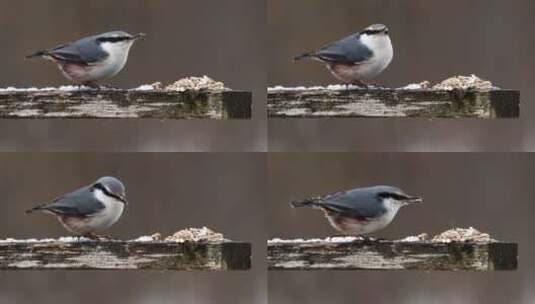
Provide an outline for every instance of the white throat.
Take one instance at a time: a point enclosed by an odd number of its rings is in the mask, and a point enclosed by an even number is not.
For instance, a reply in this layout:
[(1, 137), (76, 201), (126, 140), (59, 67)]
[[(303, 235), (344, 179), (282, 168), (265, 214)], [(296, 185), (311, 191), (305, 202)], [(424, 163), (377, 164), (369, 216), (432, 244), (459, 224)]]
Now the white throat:
[(393, 48), (390, 37), (385, 34), (379, 34), (371, 35), (361, 34), (360, 37), (361, 42), (366, 46), (373, 52), (373, 56), (368, 62), (368, 66), (366, 67), (367, 73), (366, 78), (370, 79), (375, 77), (379, 75), (391, 62), (393, 58), (394, 54)]
[(360, 37), (361, 42), (375, 52), (385, 49), (392, 48), (392, 46), (391, 41), (389, 36), (385, 34), (375, 34), (373, 35), (361, 34)]
[(403, 205), (403, 203), (399, 201), (395, 200), (391, 198), (388, 198), (383, 200), (384, 205), (387, 211), (383, 216), (381, 220), (382, 221), (383, 221), (388, 225), (394, 218), (399, 210)]
[(118, 72), (122, 70), (125, 65), (127, 61), (130, 49), (135, 41), (130, 41), (117, 43), (105, 42), (100, 45), (109, 55), (102, 66), (102, 71), (99, 71), (103, 74), (108, 74), (104, 76), (109, 77), (115, 76)]
[(100, 189), (95, 189), (94, 192), (95, 197), (103, 204), (106, 206), (95, 218), (96, 223), (106, 228), (110, 226), (118, 220), (122, 214), (124, 209), (124, 203), (114, 198), (107, 195)]
[(130, 49), (134, 42), (133, 39), (132, 41), (124, 42), (104, 42), (99, 45), (104, 49), (104, 50), (110, 54), (110, 57), (121, 57), (123, 56), (128, 57), (128, 54)]

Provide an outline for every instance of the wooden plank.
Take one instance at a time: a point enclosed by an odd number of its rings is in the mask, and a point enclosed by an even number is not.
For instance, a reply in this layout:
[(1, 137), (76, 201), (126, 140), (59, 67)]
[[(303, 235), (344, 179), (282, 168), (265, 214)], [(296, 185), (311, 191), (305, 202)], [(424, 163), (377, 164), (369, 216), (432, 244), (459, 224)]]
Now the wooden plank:
[(38, 119), (61, 118), (101, 118), (114, 119), (141, 118), (164, 119), (250, 119), (252, 111), (252, 93), (243, 91), (224, 91), (220, 92), (198, 91), (186, 91), (182, 92), (154, 90), (148, 91), (108, 89), (104, 90), (78, 90), (70, 91), (66, 90), (0, 91), (0, 118), (29, 118)]
[(198, 270), (210, 270), (214, 271), (233, 270), (248, 270), (251, 266), (251, 243), (229, 241), (217, 242), (186, 242), (182, 243), (163, 241), (151, 241), (147, 242), (131, 241), (89, 241), (75, 242), (47, 241), (25, 242), (9, 242), (1, 241), (0, 246), (0, 269), (5, 270), (161, 270), (185, 271)]
[(500, 242), (454, 242), (446, 243), (427, 241), (408, 242), (404, 241), (378, 241), (360, 240), (347, 242), (317, 241), (306, 241), (276, 241), (268, 243), (268, 264), (269, 270), (409, 270), (432, 271), (483, 271), (516, 270), (518, 261), (518, 247), (516, 243)]
[(512, 90), (502, 90), (478, 91), (457, 89), (448, 91), (444, 90), (420, 89), (416, 90), (398, 89), (360, 89), (340, 90), (318, 89), (310, 89), (282, 90), (272, 89), (268, 91), (268, 114), (270, 118), (314, 118), (337, 117), (366, 117), (375, 118), (398, 117), (441, 118), (518, 118), (520, 114), (520, 92)]

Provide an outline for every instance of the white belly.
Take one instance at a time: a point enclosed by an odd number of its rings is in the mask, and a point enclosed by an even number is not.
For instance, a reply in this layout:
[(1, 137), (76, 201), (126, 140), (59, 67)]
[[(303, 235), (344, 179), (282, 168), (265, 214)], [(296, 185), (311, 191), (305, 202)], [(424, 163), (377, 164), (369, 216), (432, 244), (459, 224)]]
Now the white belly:
[(88, 66), (83, 66), (72, 64), (64, 64), (59, 66), (60, 69), (65, 77), (70, 80), (76, 83), (82, 83), (93, 82), (112, 77), (121, 71), (125, 64), (109, 64), (108, 62), (104, 62)]
[(366, 221), (359, 221), (351, 219), (345, 219), (342, 221), (338, 218), (331, 217), (327, 216), (330, 223), (334, 228), (344, 234), (355, 235), (364, 235), (378, 231), (383, 229), (390, 224), (393, 218), (384, 217), (377, 219)]

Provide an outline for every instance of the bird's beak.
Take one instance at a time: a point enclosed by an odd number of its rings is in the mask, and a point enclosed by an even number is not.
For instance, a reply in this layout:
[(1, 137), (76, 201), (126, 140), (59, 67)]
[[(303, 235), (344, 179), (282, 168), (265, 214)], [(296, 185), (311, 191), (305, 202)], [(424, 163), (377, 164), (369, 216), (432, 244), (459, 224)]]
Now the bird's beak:
[(131, 39), (135, 40), (146, 36), (146, 34), (144, 33), (139, 33), (135, 35), (133, 35)]
[(423, 201), (424, 200), (420, 197), (411, 197), (405, 200), (406, 204), (413, 204), (422, 203)]

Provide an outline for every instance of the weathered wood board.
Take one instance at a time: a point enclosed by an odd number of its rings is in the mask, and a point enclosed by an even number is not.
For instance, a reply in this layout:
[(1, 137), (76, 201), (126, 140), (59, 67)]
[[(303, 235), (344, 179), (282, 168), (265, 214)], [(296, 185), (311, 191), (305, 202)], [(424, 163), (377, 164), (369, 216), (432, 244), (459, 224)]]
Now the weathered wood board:
[(512, 90), (493, 90), (486, 92), (456, 90), (448, 91), (441, 91), (426, 89), (413, 90), (399, 89), (362, 89), (340, 90), (315, 89), (307, 90), (285, 90), (268, 90), (268, 117), (273, 118), (315, 118), (338, 117), (372, 117), (377, 118), (398, 117), (441, 118), (518, 118), (520, 114), (520, 92)]
[(201, 270), (248, 270), (251, 266), (251, 244), (243, 242), (187, 242), (183, 243), (159, 241), (145, 242), (117, 241), (92, 241), (88, 242), (30, 242), (26, 243), (16, 242), (12, 243), (0, 242), (0, 269), (5, 270), (160, 270), (180, 271)]
[(324, 241), (312, 242), (268, 242), (268, 262), (269, 270), (409, 270), (432, 271), (483, 271), (516, 270), (518, 261), (518, 246), (514, 243), (491, 242), (485, 243), (458, 242), (444, 243), (425, 241), (411, 242), (389, 241), (358, 241), (337, 243)]
[(0, 118), (31, 118), (38, 119), (61, 118), (117, 118), (188, 119), (250, 119), (252, 111), (252, 93), (243, 91), (225, 91), (221, 92), (193, 91), (178, 92), (174, 91), (145, 91), (109, 89), (105, 90), (86, 90), (64, 91), (60, 90), (48, 91), (0, 91)]

